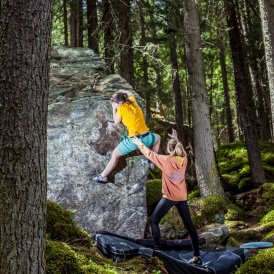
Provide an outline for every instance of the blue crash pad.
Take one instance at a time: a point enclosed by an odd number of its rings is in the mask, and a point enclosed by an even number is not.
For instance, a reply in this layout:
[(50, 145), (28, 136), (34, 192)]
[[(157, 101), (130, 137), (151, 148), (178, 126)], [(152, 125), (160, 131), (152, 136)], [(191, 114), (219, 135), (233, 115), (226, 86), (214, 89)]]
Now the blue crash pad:
[(251, 242), (247, 243), (240, 245), (240, 248), (255, 249), (259, 249), (272, 247), (273, 245), (273, 243), (271, 242)]

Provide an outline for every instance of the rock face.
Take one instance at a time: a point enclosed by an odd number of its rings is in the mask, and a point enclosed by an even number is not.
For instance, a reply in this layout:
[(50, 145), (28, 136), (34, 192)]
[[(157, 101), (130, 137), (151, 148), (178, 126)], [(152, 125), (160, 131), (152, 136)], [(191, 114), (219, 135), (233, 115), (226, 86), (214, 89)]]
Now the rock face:
[(208, 245), (211, 244), (215, 245), (221, 245), (225, 246), (226, 245), (229, 238), (229, 234), (228, 227), (224, 224), (210, 224), (212, 225), (204, 226), (202, 232), (198, 235), (201, 237), (205, 238)]
[[(147, 215), (146, 210), (146, 189), (145, 182), (148, 171), (143, 156), (128, 157), (122, 167), (113, 174), (113, 182), (105, 185), (92, 183), (92, 177), (102, 171), (110, 158), (113, 150), (126, 132), (123, 126), (114, 126), (111, 105), (109, 100), (115, 91), (121, 88), (133, 91), (132, 87), (122, 78), (118, 75), (106, 75), (104, 71), (105, 65), (102, 59), (91, 50), (81, 48), (71, 49), (63, 48), (54, 48), (52, 53), (48, 118), (48, 198), (57, 202), (67, 208), (75, 211), (74, 218), (77, 224), (92, 234), (99, 230), (105, 230), (132, 237), (143, 237)], [(136, 95), (137, 100), (141, 103), (141, 99)]]

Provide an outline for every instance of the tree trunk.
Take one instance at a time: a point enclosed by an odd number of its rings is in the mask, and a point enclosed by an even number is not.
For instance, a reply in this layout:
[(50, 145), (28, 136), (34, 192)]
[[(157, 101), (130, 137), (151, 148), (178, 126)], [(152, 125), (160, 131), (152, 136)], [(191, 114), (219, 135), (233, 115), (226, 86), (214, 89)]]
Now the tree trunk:
[[(185, 73), (186, 92), (186, 96), (187, 102), (186, 101), (187, 108), (187, 114), (186, 118), (185, 118), (189, 127), (193, 127), (192, 120), (192, 107), (191, 92), (189, 86), (189, 81), (188, 77), (189, 77), (188, 73)], [(184, 55), (186, 60), (185, 63), (185, 71), (189, 70), (188, 69), (188, 67), (186, 55), (186, 46), (184, 49)]]
[(0, 274), (45, 273), (45, 236), (46, 214), (46, 168), (47, 106), (49, 83), (49, 52), (50, 48), (51, 0), (10, 0), (1, 2), (0, 17), (0, 31), (1, 35), (0, 44), (0, 61), (1, 65), (0, 76), (0, 187)]
[[(274, 129), (274, 0), (259, 0), (260, 11), (262, 26), (263, 35), (264, 39), (265, 55), (267, 67), (268, 76), (268, 80), (270, 93), (271, 104), (272, 124), (272, 129)], [(272, 140), (274, 140), (273, 133), (272, 135)]]
[(177, 127), (178, 139), (186, 146), (184, 135), (184, 131), (183, 126), (184, 121), (182, 103), (181, 87), (179, 75), (178, 59), (176, 45), (176, 37), (175, 32), (176, 34), (178, 28), (176, 25), (176, 20), (175, 20), (177, 12), (176, 8), (178, 8), (177, 3), (173, 1), (166, 1), (166, 10), (168, 25), (167, 34), (168, 32), (168, 43), (169, 47), (170, 57), (172, 72), (171, 71), (172, 79), (172, 86), (174, 94), (175, 118), (176, 123)]
[[(257, 134), (260, 139), (269, 140), (271, 139), (270, 125), (269, 123), (270, 121), (268, 117), (264, 101), (263, 83), (262, 82), (263, 77), (260, 73), (259, 64), (263, 62), (264, 56), (260, 50), (260, 44), (263, 39), (260, 30), (257, 25), (259, 24), (256, 20), (258, 16), (251, 16), (250, 11), (250, 7), (249, 3), (245, 0), (242, 4), (238, 10), (241, 8), (242, 12), (238, 12), (238, 17), (241, 18), (243, 32), (245, 39), (247, 51), (246, 56), (248, 64), (250, 77), (254, 96), (256, 105), (256, 109), (258, 114), (257, 118), (258, 122), (258, 127)], [(257, 35), (254, 38), (254, 32)]]
[[(88, 47), (92, 49), (95, 53), (99, 53), (99, 47), (98, 40), (99, 42), (98, 33), (98, 29), (97, 10), (97, 1), (95, 0), (87, 0), (87, 15), (88, 35)], [(109, 6), (109, 2), (108, 0), (104, 0), (105, 4), (103, 5), (106, 5), (106, 2)]]
[(163, 98), (163, 88), (162, 77), (160, 69), (158, 67), (154, 67), (154, 70), (156, 74), (156, 110), (159, 111), (160, 115), (164, 116), (164, 111), (162, 101), (163, 101), (162, 96)]
[(70, 0), (70, 47), (77, 47), (77, 1), (79, 0)]
[(235, 6), (233, 0), (225, 0), (225, 7), (227, 15), (227, 20), (229, 31), (230, 44), (231, 48), (234, 70), (235, 84), (236, 94), (238, 101), (239, 105), (238, 110), (243, 123), (243, 127), (245, 139), (247, 144), (248, 155), (251, 172), (252, 179), (254, 183), (260, 183), (265, 181), (265, 176), (263, 168), (262, 163), (260, 152), (257, 140), (256, 123), (256, 115), (254, 111), (254, 103), (250, 95), (250, 91), (252, 90), (248, 76), (247, 68), (244, 56), (236, 14)]
[(227, 70), (225, 58), (225, 47), (224, 49), (222, 34), (220, 33), (219, 32), (218, 37), (219, 56), (221, 68), (222, 78), (224, 93), (224, 101), (226, 117), (227, 130), (229, 143), (234, 142), (235, 138), (234, 139), (233, 125), (232, 120), (232, 116), (230, 104), (229, 88), (228, 81)]
[(111, 10), (111, 5), (110, 0), (104, 0), (103, 4), (104, 8), (103, 20), (104, 24), (104, 41), (105, 57), (105, 61), (107, 65), (108, 70), (110, 73), (114, 73), (114, 47), (113, 28), (113, 16)]
[(64, 45), (67, 46), (68, 46), (68, 30), (67, 15), (67, 0), (63, 0), (63, 13), (64, 29)]
[(264, 140), (271, 140), (271, 133), (270, 120), (267, 112), (267, 108), (266, 104), (267, 96), (265, 96), (265, 93), (262, 81), (262, 77), (259, 66), (255, 57), (254, 55), (254, 59), (252, 59), (251, 65), (254, 76), (255, 85), (257, 98), (257, 104), (258, 118), (260, 134), (260, 138)]
[[(151, 115), (151, 89), (149, 85), (149, 81), (148, 70), (149, 66), (146, 55), (144, 54), (142, 57), (143, 78), (143, 87), (145, 95), (146, 107), (146, 119), (148, 123), (150, 123)], [(139, 6), (140, 21), (141, 33), (140, 46), (144, 48), (145, 48), (146, 44), (146, 37), (145, 22), (143, 10), (143, 1), (140, 1)]]
[(77, 47), (83, 47), (83, 0), (78, 0), (77, 11)]
[(183, 126), (184, 120), (183, 120), (182, 99), (181, 92), (179, 75), (178, 70), (179, 70), (178, 65), (177, 50), (176, 52), (175, 35), (170, 33), (169, 38), (169, 42), (170, 56), (172, 67), (172, 83), (174, 95), (175, 113), (175, 119), (177, 127), (178, 139), (185, 145), (184, 131)]
[(131, 25), (131, 0), (123, 0), (125, 1), (121, 1), (117, 2), (118, 12), (119, 25), (120, 31), (120, 48), (121, 46), (120, 53), (120, 75), (124, 78), (133, 86), (134, 82), (134, 72), (133, 49), (133, 39)]
[(206, 196), (214, 194), (224, 195), (222, 187), (220, 183), (219, 175), (216, 167), (216, 163), (214, 154), (213, 141), (211, 133), (209, 111), (207, 94), (205, 85), (204, 67), (201, 46), (201, 40), (199, 20), (197, 8), (194, 0), (184, 0), (184, 24), (186, 36), (186, 53), (189, 75), (190, 87), (192, 94), (193, 121), (194, 135), (195, 162), (197, 179), (200, 190), (202, 196)]

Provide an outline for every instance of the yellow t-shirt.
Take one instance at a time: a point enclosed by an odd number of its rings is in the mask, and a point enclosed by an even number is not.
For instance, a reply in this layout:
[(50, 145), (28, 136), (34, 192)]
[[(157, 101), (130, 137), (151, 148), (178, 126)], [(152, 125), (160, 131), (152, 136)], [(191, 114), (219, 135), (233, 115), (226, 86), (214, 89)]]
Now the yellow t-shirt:
[(127, 129), (128, 131), (128, 137), (132, 137), (136, 135), (142, 134), (148, 131), (149, 129), (146, 124), (145, 122), (144, 115), (134, 96), (130, 96), (129, 98), (131, 102), (132, 103), (125, 103), (118, 107), (117, 110), (117, 115), (122, 118), (121, 119), (122, 122)]

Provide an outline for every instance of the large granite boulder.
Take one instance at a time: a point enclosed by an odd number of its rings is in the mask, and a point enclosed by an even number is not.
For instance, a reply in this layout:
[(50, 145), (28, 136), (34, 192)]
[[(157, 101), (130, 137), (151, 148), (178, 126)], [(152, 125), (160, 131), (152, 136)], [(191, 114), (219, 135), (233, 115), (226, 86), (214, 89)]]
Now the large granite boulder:
[[(143, 156), (128, 157), (112, 176), (112, 182), (104, 185), (93, 183), (91, 178), (102, 171), (110, 158), (113, 150), (125, 133), (125, 129), (122, 125), (118, 127), (114, 125), (112, 117), (112, 108), (109, 100), (115, 91), (121, 88), (133, 91), (132, 87), (122, 78), (118, 75), (105, 75), (105, 63), (99, 56), (94, 54), (92, 50), (81, 48), (71, 49), (60, 47), (52, 51), (48, 116), (48, 198), (59, 203), (68, 209), (75, 211), (74, 218), (77, 224), (92, 234), (99, 230), (106, 230), (132, 237), (143, 237), (146, 220), (146, 189), (145, 182), (148, 171)], [(136, 94), (137, 100), (141, 103), (141, 99)]]

